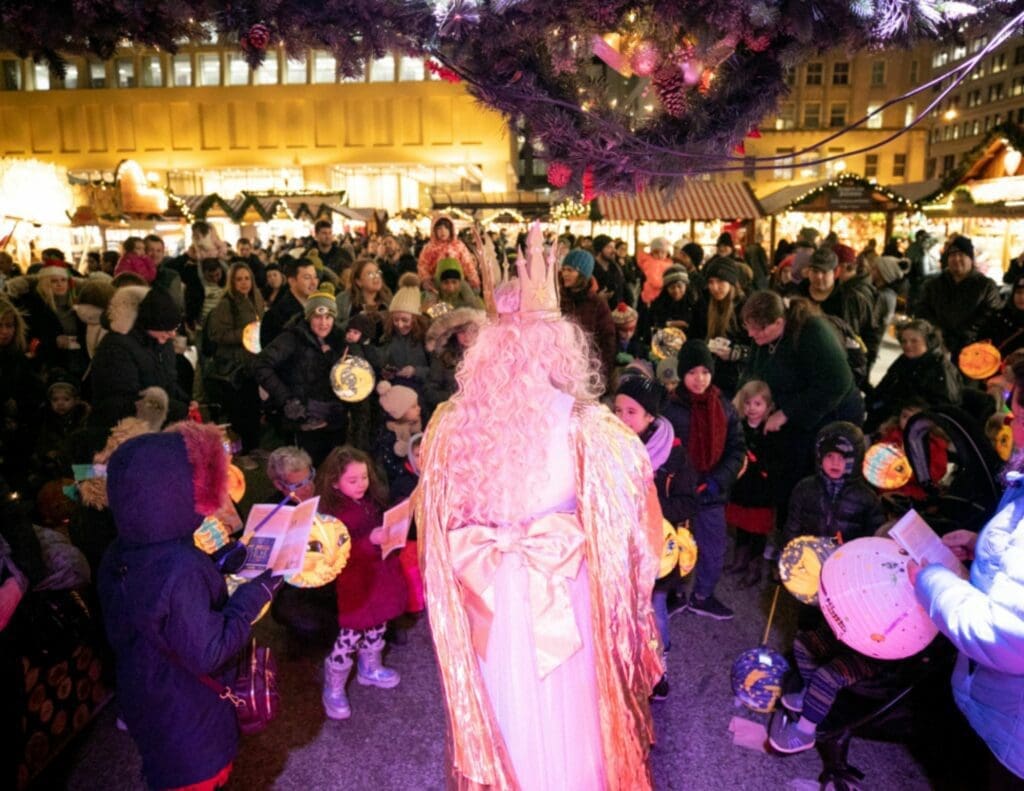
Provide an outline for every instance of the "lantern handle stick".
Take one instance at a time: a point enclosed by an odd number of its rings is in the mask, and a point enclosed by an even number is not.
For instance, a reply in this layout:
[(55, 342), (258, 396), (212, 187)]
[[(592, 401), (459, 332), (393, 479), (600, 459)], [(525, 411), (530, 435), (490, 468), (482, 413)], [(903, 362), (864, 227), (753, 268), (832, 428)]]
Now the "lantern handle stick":
[(781, 584), (777, 584), (775, 588), (767, 623), (762, 640), (762, 645), (766, 645), (767, 643), (772, 623), (774, 618), (781, 588)]

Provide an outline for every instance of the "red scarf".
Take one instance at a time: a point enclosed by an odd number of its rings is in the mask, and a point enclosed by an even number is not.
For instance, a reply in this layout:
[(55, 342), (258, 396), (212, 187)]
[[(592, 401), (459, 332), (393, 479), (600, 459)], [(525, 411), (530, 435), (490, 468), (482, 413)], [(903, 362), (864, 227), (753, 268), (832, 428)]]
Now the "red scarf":
[(697, 473), (702, 474), (711, 470), (719, 461), (723, 454), (728, 428), (728, 419), (721, 402), (719, 389), (712, 384), (703, 394), (696, 395), (681, 387), (679, 391), (682, 403), (690, 406), (688, 453)]

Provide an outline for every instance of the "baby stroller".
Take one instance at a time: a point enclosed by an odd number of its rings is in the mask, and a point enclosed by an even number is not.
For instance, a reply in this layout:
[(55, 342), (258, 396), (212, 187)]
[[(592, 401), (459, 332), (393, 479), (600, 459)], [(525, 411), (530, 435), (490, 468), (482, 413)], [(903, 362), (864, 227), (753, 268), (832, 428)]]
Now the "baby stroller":
[[(850, 742), (854, 736), (877, 741), (907, 742), (920, 747), (920, 757), (928, 770), (930, 760), (943, 760), (942, 751), (936, 749), (937, 739), (948, 738), (935, 728), (949, 727), (952, 704), (949, 683), (956, 655), (952, 645), (941, 635), (920, 654), (893, 662), (887, 672), (844, 689), (818, 730), (816, 746), (822, 758), (821, 789), (851, 791), (876, 784), (861, 785), (865, 774), (848, 762)], [(939, 535), (960, 528), (979, 530), (993, 514), (1001, 495), (998, 476), (1002, 463), (975, 419), (962, 410), (951, 406), (931, 409), (911, 417), (904, 431), (904, 447), (916, 477), (929, 497), (923, 502), (912, 504)], [(937, 429), (948, 442), (949, 465), (941, 480), (932, 480), (929, 471), (929, 434)], [(901, 513), (912, 505), (907, 497), (890, 500), (890, 507), (899, 502)]]

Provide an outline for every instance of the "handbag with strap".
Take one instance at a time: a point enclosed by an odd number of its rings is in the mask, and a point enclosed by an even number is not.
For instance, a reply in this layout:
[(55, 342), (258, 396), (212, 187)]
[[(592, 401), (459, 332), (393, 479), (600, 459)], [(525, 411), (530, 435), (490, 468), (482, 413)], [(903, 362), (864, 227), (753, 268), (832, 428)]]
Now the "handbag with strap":
[(280, 707), (280, 697), (277, 684), (277, 665), (269, 646), (258, 646), (253, 637), (239, 656), (234, 681), (229, 685), (218, 681), (207, 674), (198, 675), (199, 680), (223, 699), (230, 701), (235, 707), (239, 728), (243, 734), (250, 735), (263, 731), (278, 714)]

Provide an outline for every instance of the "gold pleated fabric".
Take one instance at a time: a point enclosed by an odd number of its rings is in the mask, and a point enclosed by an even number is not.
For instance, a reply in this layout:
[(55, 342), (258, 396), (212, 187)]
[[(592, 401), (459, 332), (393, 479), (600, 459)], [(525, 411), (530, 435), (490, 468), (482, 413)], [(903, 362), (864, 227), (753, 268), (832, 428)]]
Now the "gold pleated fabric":
[[(608, 791), (636, 791), (652, 787), (647, 758), (654, 735), (648, 699), (662, 671), (659, 643), (651, 606), (651, 593), (657, 574), (662, 541), (661, 521), (650, 517), (647, 497), (652, 478), (649, 456), (640, 440), (602, 405), (576, 405), (569, 433), (576, 454), (577, 514), (585, 536), (584, 552), (588, 570), (603, 750)], [(449, 787), (477, 791), (518, 791), (518, 785), (479, 672), (469, 617), (451, 559), (447, 531), (461, 526), (446, 506), (448, 489), (460, 484), (447, 476), (449, 446), (445, 438), (461, 428), (448, 419), (451, 410), (443, 406), (434, 415), (422, 446), (422, 473), (416, 497), (416, 520), (420, 535), (420, 559), (431, 626), (446, 698), (448, 720)]]

